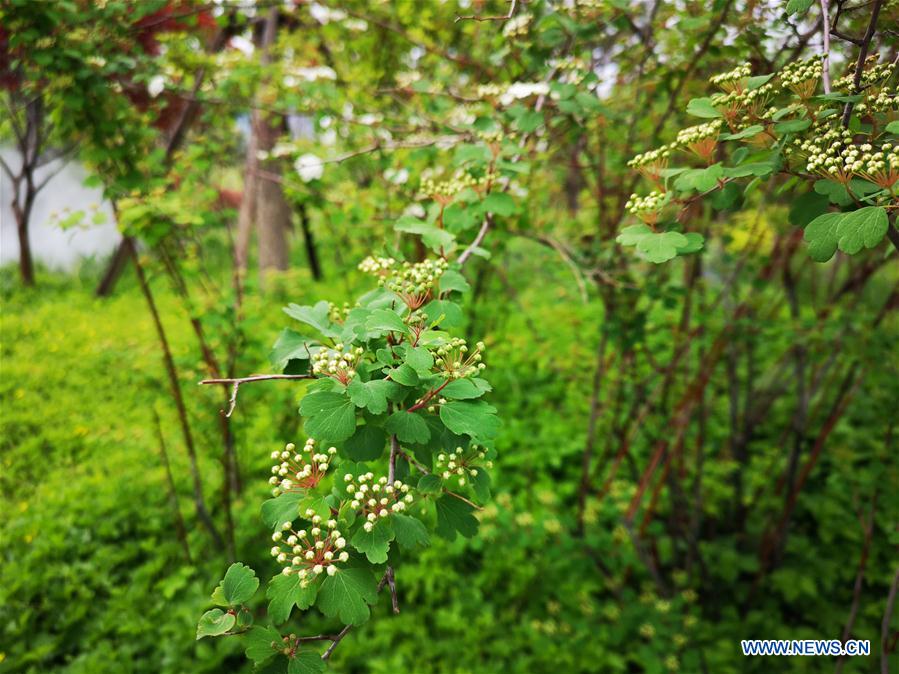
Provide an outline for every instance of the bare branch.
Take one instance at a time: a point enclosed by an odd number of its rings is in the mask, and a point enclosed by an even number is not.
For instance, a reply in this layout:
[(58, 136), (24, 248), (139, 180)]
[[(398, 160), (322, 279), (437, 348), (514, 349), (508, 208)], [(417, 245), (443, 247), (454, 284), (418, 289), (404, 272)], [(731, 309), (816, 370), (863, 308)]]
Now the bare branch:
[(506, 15), (483, 16), (475, 15), (456, 16), (455, 23), (465, 20), (471, 20), (479, 22), (490, 21), (506, 21), (511, 19), (514, 15), (517, 4), (517, 0), (511, 0), (510, 9)]
[(314, 379), (312, 375), (269, 374), (262, 374), (260, 375), (252, 375), (240, 378), (228, 378), (208, 379), (198, 382), (202, 385), (231, 385), (231, 395), (229, 401), (229, 407), (224, 416), (230, 417), (236, 406), (238, 391), (241, 384), (260, 381), (275, 380), (293, 380)]

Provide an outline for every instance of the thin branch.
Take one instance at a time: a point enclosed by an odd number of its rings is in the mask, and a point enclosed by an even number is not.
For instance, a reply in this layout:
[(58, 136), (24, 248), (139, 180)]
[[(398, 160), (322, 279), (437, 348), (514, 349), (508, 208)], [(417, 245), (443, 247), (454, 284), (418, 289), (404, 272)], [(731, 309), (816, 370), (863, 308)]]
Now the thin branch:
[(457, 16), (454, 23), (457, 23), (464, 20), (471, 20), (479, 22), (490, 21), (505, 21), (509, 20), (514, 16), (517, 4), (517, 0), (511, 0), (510, 9), (506, 15), (483, 16), (473, 15)]
[(15, 181), (15, 177), (11, 169), (2, 157), (0, 157), (0, 167), (4, 171), (11, 181)]
[(830, 46), (829, 15), (829, 0), (820, 0), (820, 4), (822, 13), (822, 40), (823, 44), (822, 65), (822, 80), (825, 93), (828, 94), (831, 92), (830, 70)]
[(897, 568), (891, 585), (883, 618), (881, 628), (881, 674), (889, 674), (889, 667), (888, 658), (889, 650), (888, 639), (890, 631), (890, 624), (897, 594), (897, 587), (899, 587), (899, 568)]
[(339, 643), (352, 628), (352, 624), (348, 624), (332, 639), (332, 643), (322, 655), (321, 660), (328, 660), (330, 657), (333, 651)]
[[(870, 21), (860, 47), (853, 80), (853, 89), (856, 94), (860, 89), (861, 79), (871, 42), (876, 31), (877, 22), (883, 0), (875, 0), (873, 7)], [(842, 123), (843, 127), (848, 128), (851, 115), (854, 104), (850, 100), (845, 106), (842, 118)]]
[(293, 380), (314, 379), (312, 375), (269, 374), (262, 374), (260, 375), (252, 375), (240, 378), (226, 378), (206, 379), (199, 382), (202, 385), (230, 385), (232, 386), (228, 409), (224, 416), (230, 417), (236, 406), (238, 391), (241, 384), (260, 381), (275, 380)]

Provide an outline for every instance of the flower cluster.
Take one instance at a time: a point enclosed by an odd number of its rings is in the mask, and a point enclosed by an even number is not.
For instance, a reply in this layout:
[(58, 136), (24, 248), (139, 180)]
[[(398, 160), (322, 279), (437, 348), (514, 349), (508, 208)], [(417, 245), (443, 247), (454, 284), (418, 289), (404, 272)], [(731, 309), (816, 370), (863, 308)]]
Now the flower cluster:
[(346, 492), (351, 495), (350, 507), (366, 519), (362, 527), (367, 532), (371, 531), (378, 519), (387, 517), (391, 514), (404, 511), (407, 505), (413, 501), (413, 496), (409, 493), (410, 487), (398, 479), (390, 483), (387, 477), (382, 477), (375, 481), (373, 473), (369, 472), (356, 477), (348, 473), (343, 477), (346, 483)]
[(346, 319), (351, 309), (349, 303), (345, 302), (342, 306), (338, 306), (332, 303), (329, 306), (329, 320), (334, 323), (343, 323)]
[(358, 268), (361, 272), (379, 276), (384, 276), (388, 274), (394, 269), (396, 262), (395, 258), (386, 257), (368, 256), (359, 263)]
[(313, 438), (309, 438), (300, 452), (296, 452), (296, 444), (288, 443), (283, 451), (272, 452), (271, 457), (276, 462), (272, 469), (272, 476), (268, 482), (274, 487), (273, 492), (274, 497), (286, 492), (304, 490), (314, 488), (326, 474), (333, 456), (338, 450), (334, 447), (330, 447), (326, 453), (316, 452), (315, 447), (316, 442)]
[(658, 220), (659, 214), (667, 203), (669, 198), (667, 194), (659, 191), (654, 191), (644, 197), (633, 193), (626, 204), (626, 210), (640, 219), (647, 224), (654, 225)]
[(350, 346), (345, 347), (342, 343), (338, 343), (332, 348), (323, 347), (312, 358), (312, 370), (314, 374), (328, 376), (338, 381), (346, 386), (356, 373), (355, 368), (365, 350), (361, 347), (354, 348)]
[(852, 132), (846, 129), (830, 129), (807, 140), (797, 141), (794, 148), (787, 148), (791, 153), (806, 155), (806, 171), (847, 184), (855, 177), (860, 177), (873, 183), (884, 189), (891, 189), (899, 179), (899, 148), (890, 143), (884, 143), (879, 149), (870, 143), (855, 144)]
[(429, 259), (413, 264), (406, 262), (399, 268), (394, 270), (392, 275), (382, 279), (381, 283), (389, 290), (397, 294), (409, 308), (412, 312), (417, 310), (431, 299), (433, 291), (441, 277), (448, 267), (447, 261), (441, 258), (433, 260)]
[(819, 81), (822, 75), (822, 64), (819, 58), (815, 57), (789, 63), (780, 71), (780, 79), (784, 86), (795, 93), (803, 100), (811, 98), (815, 93)]
[(676, 141), (677, 145), (686, 147), (702, 159), (706, 161), (711, 161), (713, 157), (718, 137), (721, 127), (721, 120), (716, 119), (707, 123), (689, 127), (678, 132)]
[(332, 577), (339, 571), (338, 562), (346, 562), (350, 555), (342, 549), (346, 546), (346, 541), (337, 527), (337, 522), (331, 518), (325, 522), (311, 509), (306, 511), (306, 516), (311, 519), (312, 526), (308, 531), (304, 529), (294, 530), (292, 522), (285, 522), (281, 530), (272, 534), (272, 540), (277, 544), (271, 548), (271, 554), (280, 563), (285, 565), (282, 571), (284, 575), (297, 575), (301, 580), (301, 586), (305, 587), (316, 577), (324, 573)]
[(711, 83), (726, 92), (741, 92), (747, 87), (747, 81), (751, 74), (751, 64), (745, 63), (730, 71), (713, 76), (710, 80)]
[(503, 35), (507, 37), (523, 37), (527, 35), (532, 18), (529, 14), (523, 13), (514, 17), (506, 22), (503, 28)]
[(435, 470), (445, 481), (457, 475), (459, 485), (464, 486), (469, 478), (475, 478), (478, 474), (478, 468), (481, 464), (487, 468), (492, 467), (492, 461), (486, 461), (486, 450), (473, 445), (467, 449), (460, 446), (448, 454), (444, 453), (438, 454), (436, 462)]
[(662, 173), (668, 166), (668, 161), (672, 150), (676, 149), (676, 145), (673, 144), (669, 145), (663, 145), (656, 149), (639, 154), (632, 158), (627, 164), (627, 166), (635, 169), (642, 175), (649, 180), (658, 185), (662, 183)]
[(436, 349), (437, 365), (447, 375), (448, 379), (460, 379), (476, 374), (487, 366), (482, 362), (482, 356), (485, 346), (483, 342), (478, 342), (474, 350), (469, 354), (469, 348), (465, 340), (461, 338), (453, 338)]

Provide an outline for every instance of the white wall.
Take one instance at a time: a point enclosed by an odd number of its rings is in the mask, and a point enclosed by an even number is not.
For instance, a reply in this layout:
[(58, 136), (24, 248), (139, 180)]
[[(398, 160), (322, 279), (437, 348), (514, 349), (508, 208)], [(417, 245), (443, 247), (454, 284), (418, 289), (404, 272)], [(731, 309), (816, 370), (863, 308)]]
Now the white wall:
[[(101, 258), (111, 254), (121, 237), (116, 227), (110, 204), (102, 200), (102, 189), (83, 186), (88, 174), (78, 162), (70, 162), (39, 193), (31, 215), (29, 237), (35, 262), (53, 269), (68, 271), (73, 269), (81, 259), (92, 256)], [(11, 207), (12, 186), (4, 171), (0, 171), (0, 264), (18, 263), (19, 247), (16, 226)], [(64, 216), (63, 208), (69, 208), (72, 212), (82, 210), (87, 214), (81, 225), (64, 230), (56, 223)], [(0, 154), (14, 172), (21, 164), (18, 154), (13, 148), (0, 148)], [(47, 174), (59, 168), (59, 163), (53, 162), (37, 171), (36, 181), (40, 182)], [(94, 205), (106, 216), (103, 224), (96, 225), (91, 222)], [(55, 210), (57, 218), (50, 216)]]

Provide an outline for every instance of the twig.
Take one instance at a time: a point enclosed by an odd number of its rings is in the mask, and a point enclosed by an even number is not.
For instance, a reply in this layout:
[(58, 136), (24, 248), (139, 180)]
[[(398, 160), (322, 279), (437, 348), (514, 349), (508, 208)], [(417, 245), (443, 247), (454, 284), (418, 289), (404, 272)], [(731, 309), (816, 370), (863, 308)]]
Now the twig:
[[(855, 94), (860, 90), (861, 79), (868, 53), (869, 47), (874, 35), (879, 13), (884, 0), (875, 0), (870, 21), (864, 37), (863, 38), (860, 47), (853, 80), (853, 88)], [(842, 120), (842, 124), (844, 128), (848, 128), (854, 103), (849, 100), (845, 105)]]
[(829, 67), (830, 69), (830, 46), (829, 13), (829, 0), (820, 0), (820, 4), (822, 13), (822, 40), (823, 44), (822, 65), (822, 80), (825, 94), (831, 93), (831, 85)]
[(352, 624), (348, 624), (332, 639), (332, 643), (321, 656), (321, 660), (328, 660), (334, 650), (339, 643), (352, 628)]
[[(404, 458), (406, 461), (424, 475), (430, 475), (431, 473), (425, 466), (400, 449), (397, 452), (397, 456)], [(445, 488), (442, 489), (444, 493), (461, 501), (469, 505), (476, 510), (482, 510), (483, 508), (460, 494), (453, 492)]]
[(510, 9), (506, 15), (485, 16), (471, 15), (457, 16), (454, 22), (455, 23), (465, 20), (471, 20), (479, 22), (490, 21), (506, 21), (511, 19), (514, 15), (516, 8), (517, 0), (511, 0)]
[(206, 379), (199, 382), (202, 385), (230, 385), (232, 386), (228, 409), (224, 416), (230, 417), (236, 406), (238, 391), (241, 384), (259, 381), (274, 380), (295, 380), (314, 379), (312, 375), (269, 374), (262, 374), (260, 375), (252, 375), (240, 378), (226, 378)]

